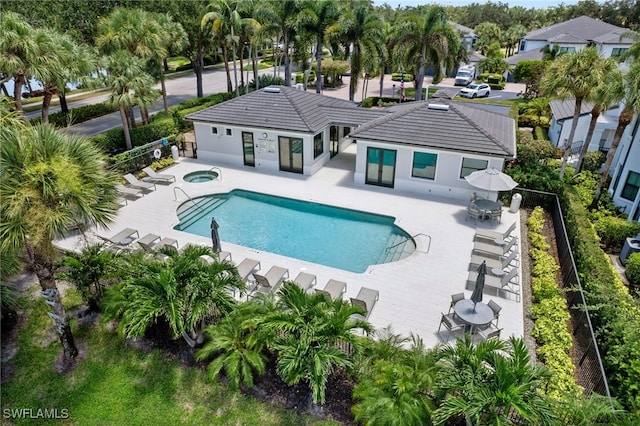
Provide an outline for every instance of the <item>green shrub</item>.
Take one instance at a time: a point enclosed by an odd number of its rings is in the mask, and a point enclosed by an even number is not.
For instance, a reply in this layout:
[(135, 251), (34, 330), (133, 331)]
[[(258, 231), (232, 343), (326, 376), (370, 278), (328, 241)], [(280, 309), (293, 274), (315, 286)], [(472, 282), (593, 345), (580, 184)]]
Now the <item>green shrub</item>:
[[(401, 81), (402, 79), (402, 73), (392, 73), (391, 80), (394, 81)], [(405, 71), (404, 76), (404, 80), (405, 84), (408, 82), (412, 82), (413, 80), (413, 74), (407, 73)]]
[(633, 253), (626, 259), (626, 269), (625, 273), (630, 282), (634, 286), (640, 286), (640, 253)]
[(640, 223), (634, 221), (630, 222), (625, 219), (613, 216), (605, 216), (596, 221), (594, 225), (597, 232), (606, 248), (610, 250), (621, 246), (626, 238), (637, 235), (640, 231)]
[(583, 160), (582, 171), (591, 171), (589, 172), (597, 173), (606, 160), (605, 154), (599, 151), (588, 151)]
[(396, 104), (400, 102), (400, 98), (387, 97), (371, 96), (373, 97), (368, 97), (364, 99), (361, 103), (361, 107), (366, 108), (370, 108), (373, 106), (384, 106)]
[[(70, 109), (69, 114), (65, 114), (60, 111), (49, 114), (49, 123), (54, 126), (59, 128), (80, 123), (118, 111), (117, 106), (110, 106), (106, 103), (96, 103)], [(33, 124), (41, 122), (41, 117), (37, 117), (29, 121)]]
[[(536, 141), (537, 140), (549, 140), (548, 138), (547, 129), (546, 129), (542, 127), (541, 126), (539, 121), (539, 125), (537, 125), (534, 129), (534, 133)], [(544, 118), (546, 117), (542, 117), (540, 118)]]

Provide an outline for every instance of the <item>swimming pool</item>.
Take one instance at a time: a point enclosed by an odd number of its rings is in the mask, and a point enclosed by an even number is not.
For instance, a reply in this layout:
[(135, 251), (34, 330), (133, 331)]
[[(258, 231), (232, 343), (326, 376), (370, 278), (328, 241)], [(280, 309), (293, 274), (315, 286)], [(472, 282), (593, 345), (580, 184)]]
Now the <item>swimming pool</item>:
[(195, 204), (190, 201), (182, 204), (177, 211), (180, 222), (175, 229), (206, 237), (211, 236), (210, 225), (212, 216), (218, 221), (221, 240), (248, 247), (358, 273), (364, 272), (369, 265), (394, 261), (405, 257), (415, 251), (415, 244), (406, 232), (394, 224), (395, 218), (391, 217), (242, 190), (235, 190), (224, 194), (215, 194), (194, 199)]

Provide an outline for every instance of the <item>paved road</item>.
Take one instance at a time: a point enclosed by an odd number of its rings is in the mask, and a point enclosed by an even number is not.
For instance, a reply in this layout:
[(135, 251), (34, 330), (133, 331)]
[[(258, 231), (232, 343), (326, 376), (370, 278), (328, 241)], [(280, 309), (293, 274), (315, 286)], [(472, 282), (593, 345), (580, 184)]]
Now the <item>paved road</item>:
[[(168, 100), (169, 105), (175, 105), (196, 96), (196, 82), (195, 73), (166, 80)], [(67, 130), (73, 133), (89, 137), (123, 125), (118, 111), (92, 120), (69, 127)], [(223, 68), (206, 70), (203, 75), (203, 89), (204, 96), (226, 91), (226, 76)], [(523, 91), (524, 85), (508, 83), (504, 91), (494, 91), (489, 99), (503, 100), (516, 98), (518, 92)], [(337, 89), (327, 89), (322, 92), (325, 95), (348, 100), (349, 76), (344, 76), (343, 81), (344, 85)], [(108, 94), (100, 93), (93, 97), (76, 101), (70, 100), (69, 107), (73, 108), (88, 104), (102, 102), (107, 99)], [(399, 88), (399, 83), (391, 81), (390, 76), (386, 76), (383, 92), (384, 96), (392, 97), (394, 93), (394, 84), (396, 92)], [(371, 96), (379, 94), (379, 78), (369, 80), (367, 95)], [(436, 86), (446, 88), (453, 88), (453, 78), (446, 78)], [(150, 110), (150, 114), (163, 110), (161, 97), (156, 104)], [(362, 98), (362, 80), (355, 96), (355, 102), (360, 102)], [(273, 68), (258, 71), (260, 75), (274, 73)], [(28, 117), (39, 116), (40, 111), (35, 111), (27, 114)], [(431, 83), (431, 77), (425, 77), (424, 88)], [(51, 111), (59, 110), (59, 107), (54, 107)], [(284, 76), (282, 68), (280, 75)]]

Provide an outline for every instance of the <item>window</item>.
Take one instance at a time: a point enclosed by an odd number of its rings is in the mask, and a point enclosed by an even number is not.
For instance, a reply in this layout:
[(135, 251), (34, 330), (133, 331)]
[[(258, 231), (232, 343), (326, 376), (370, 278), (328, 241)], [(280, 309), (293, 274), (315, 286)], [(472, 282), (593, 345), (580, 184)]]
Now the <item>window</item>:
[(463, 178), (468, 175), (475, 171), (482, 170), (486, 169), (488, 165), (488, 161), (484, 160), (468, 158), (463, 158), (461, 171), (460, 178)]
[(351, 127), (344, 127), (343, 130), (343, 137), (347, 137), (351, 131)]
[(520, 44), (519, 51), (522, 52), (525, 50), (526, 45), (526, 41), (524, 40), (525, 39), (521, 40)]
[(218, 128), (216, 127), (212, 127), (211, 132), (212, 130), (212, 134), (218, 134)]
[(640, 173), (630, 171), (628, 175), (627, 180), (622, 190), (621, 195), (622, 198), (632, 201), (635, 201), (637, 195), (640, 188)]
[(575, 47), (560, 47), (559, 49), (559, 53), (575, 53), (576, 50)]
[(314, 158), (316, 158), (322, 154), (324, 146), (324, 142), (323, 138), (324, 132), (321, 132), (314, 136)]
[(612, 50), (611, 57), (619, 57), (626, 53), (628, 50), (628, 48), (613, 48)]
[(232, 136), (232, 129), (226, 129), (226, 135), (228, 136)]
[(415, 152), (413, 157), (413, 161), (412, 176), (422, 178), (433, 180), (435, 179), (435, 175), (437, 159), (437, 155), (435, 154), (420, 152)]

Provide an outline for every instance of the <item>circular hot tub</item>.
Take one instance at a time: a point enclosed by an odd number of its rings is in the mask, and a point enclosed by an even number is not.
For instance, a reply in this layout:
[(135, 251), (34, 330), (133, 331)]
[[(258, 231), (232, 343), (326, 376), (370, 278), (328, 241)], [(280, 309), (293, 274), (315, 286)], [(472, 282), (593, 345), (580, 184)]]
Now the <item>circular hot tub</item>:
[(183, 177), (184, 181), (191, 183), (199, 183), (206, 182), (214, 180), (218, 178), (218, 173), (214, 171), (208, 170), (201, 171), (197, 171), (193, 172), (187, 174)]

